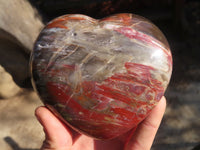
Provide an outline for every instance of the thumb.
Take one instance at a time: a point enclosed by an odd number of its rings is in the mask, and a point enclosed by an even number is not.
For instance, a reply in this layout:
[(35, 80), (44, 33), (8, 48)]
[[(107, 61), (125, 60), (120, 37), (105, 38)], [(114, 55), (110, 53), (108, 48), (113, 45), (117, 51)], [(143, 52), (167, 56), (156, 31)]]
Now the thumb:
[(140, 123), (136, 129), (136, 130), (133, 135), (129, 140), (128, 145), (127, 143), (126, 149), (133, 150), (149, 150), (151, 147), (157, 131), (159, 127), (165, 111), (166, 105), (166, 101), (165, 97), (162, 97), (162, 98), (155, 108), (154, 108), (146, 119), (141, 123)]
[(72, 136), (69, 129), (56, 117), (53, 115), (51, 111), (50, 111), (45, 107), (38, 107), (35, 111), (35, 115), (40, 123), (43, 127), (45, 133), (45, 137), (46, 137), (41, 148), (41, 150), (58, 150), (56, 149), (63, 150), (70, 150), (70, 149), (72, 145)]

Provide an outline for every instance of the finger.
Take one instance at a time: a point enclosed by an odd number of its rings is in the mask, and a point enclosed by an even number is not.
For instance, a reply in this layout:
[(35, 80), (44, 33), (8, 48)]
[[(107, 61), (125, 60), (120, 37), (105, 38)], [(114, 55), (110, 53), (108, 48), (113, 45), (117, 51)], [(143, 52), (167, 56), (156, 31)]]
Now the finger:
[(66, 150), (70, 149), (70, 148), (72, 145), (72, 137), (70, 131), (58, 118), (53, 115), (51, 111), (50, 111), (45, 107), (38, 107), (35, 112), (35, 114), (40, 123), (43, 127), (45, 134), (46, 138), (43, 145), (42, 150), (48, 149), (49, 150), (53, 149)]
[(146, 119), (140, 124), (138, 126), (134, 134), (128, 143), (125, 149), (128, 150), (149, 150), (151, 147), (157, 131), (160, 125), (160, 123), (164, 114), (166, 106), (166, 100), (163, 96), (162, 98), (155, 108), (154, 108)]

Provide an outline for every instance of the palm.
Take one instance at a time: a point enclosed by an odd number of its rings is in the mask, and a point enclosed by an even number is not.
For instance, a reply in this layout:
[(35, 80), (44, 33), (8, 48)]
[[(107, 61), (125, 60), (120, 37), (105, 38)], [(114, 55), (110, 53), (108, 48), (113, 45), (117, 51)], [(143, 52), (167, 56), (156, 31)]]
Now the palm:
[[(132, 129), (132, 131), (114, 139), (110, 140), (102, 141), (104, 140), (94, 140), (94, 139), (84, 135), (80, 135), (76, 131), (74, 136), (71, 136), (71, 139), (74, 141), (72, 146), (72, 150), (83, 150), (81, 149), (88, 150), (122, 150), (125, 146), (127, 142), (129, 136), (133, 131)], [(74, 134), (74, 131), (73, 132)], [(75, 138), (72, 138), (73, 137)]]
[(124, 139), (120, 139), (118, 138), (113, 140), (105, 141), (95, 140), (89, 137), (82, 135), (77, 139), (76, 140), (72, 146), (72, 150), (83, 150), (81, 149), (88, 150), (122, 150), (124, 146)]

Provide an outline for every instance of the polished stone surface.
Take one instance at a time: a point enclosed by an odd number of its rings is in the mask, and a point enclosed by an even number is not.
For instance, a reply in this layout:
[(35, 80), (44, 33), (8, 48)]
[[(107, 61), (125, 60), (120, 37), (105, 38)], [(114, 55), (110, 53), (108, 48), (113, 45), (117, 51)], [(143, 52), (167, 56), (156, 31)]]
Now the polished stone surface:
[(87, 16), (73, 14), (59, 17), (50, 22), (43, 30), (37, 40), (32, 55), (31, 64), (33, 80), (33, 84), (44, 104), (56, 114), (61, 119), (67, 124), (80, 132), (99, 139), (108, 139), (113, 138), (129, 130), (134, 127), (143, 120), (157, 103), (163, 95), (171, 77), (172, 67), (172, 57), (167, 40), (158, 28), (146, 19), (132, 14), (117, 14), (100, 20), (96, 20)]

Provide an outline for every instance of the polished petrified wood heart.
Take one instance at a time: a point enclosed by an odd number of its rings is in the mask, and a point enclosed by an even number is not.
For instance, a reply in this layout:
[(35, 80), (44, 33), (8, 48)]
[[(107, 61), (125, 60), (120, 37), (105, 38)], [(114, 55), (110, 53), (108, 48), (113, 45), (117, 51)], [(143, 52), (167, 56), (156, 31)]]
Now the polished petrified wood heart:
[(33, 82), (34, 86), (45, 105), (67, 124), (76, 130), (80, 132), (99, 139), (108, 139), (113, 138), (129, 130), (134, 127), (143, 120), (162, 97), (169, 82), (172, 70), (172, 56), (166, 39), (159, 29), (149, 21), (136, 15), (130, 14), (117, 14), (100, 20), (96, 20), (87, 16), (78, 14), (72, 14), (59, 17), (50, 22), (42, 31), (37, 40), (32, 54), (31, 63)]

